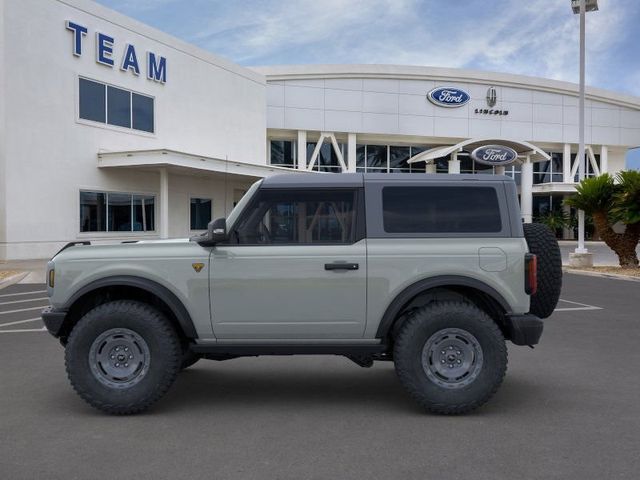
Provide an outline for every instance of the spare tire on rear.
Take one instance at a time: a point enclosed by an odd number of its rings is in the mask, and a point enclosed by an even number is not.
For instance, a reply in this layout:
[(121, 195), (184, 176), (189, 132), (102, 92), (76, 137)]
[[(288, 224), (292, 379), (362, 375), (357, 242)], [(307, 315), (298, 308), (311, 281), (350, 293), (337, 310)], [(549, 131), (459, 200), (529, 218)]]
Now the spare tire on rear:
[(560, 249), (557, 241), (551, 230), (545, 225), (537, 223), (523, 223), (525, 237), (530, 253), (537, 255), (537, 292), (531, 296), (530, 312), (540, 318), (547, 318), (552, 314), (557, 305), (560, 295), (562, 284), (562, 262)]

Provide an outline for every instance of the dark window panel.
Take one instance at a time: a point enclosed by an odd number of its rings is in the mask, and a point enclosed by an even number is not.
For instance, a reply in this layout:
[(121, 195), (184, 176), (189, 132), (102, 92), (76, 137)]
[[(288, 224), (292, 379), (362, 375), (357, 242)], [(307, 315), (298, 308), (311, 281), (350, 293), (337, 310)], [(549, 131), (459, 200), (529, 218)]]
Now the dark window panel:
[(190, 226), (191, 230), (205, 230), (212, 218), (212, 199), (191, 198), (190, 205)]
[(93, 232), (106, 231), (106, 194), (98, 192), (80, 192), (80, 232)]
[(132, 128), (142, 131), (153, 133), (154, 131), (154, 99), (150, 97), (133, 93), (132, 94), (132, 122), (133, 120)]
[(411, 170), (410, 165), (406, 162), (409, 160), (411, 153), (410, 147), (398, 146), (390, 146), (389, 159), (389, 172), (410, 172)]
[(117, 88), (116, 87), (108, 86), (107, 91), (107, 124), (129, 128), (131, 127), (131, 92)]
[(372, 168), (387, 170), (387, 145), (367, 145), (367, 157), (366, 164), (368, 168)]
[[(357, 145), (356, 152), (356, 163), (357, 169), (364, 167), (366, 163), (365, 158), (366, 160), (365, 153), (365, 145)], [(360, 169), (362, 170), (356, 170), (359, 171), (364, 171), (364, 169)]]
[(133, 231), (155, 231), (155, 196), (133, 195)]
[(105, 123), (106, 121), (105, 85), (81, 78), (79, 80), (79, 117), (83, 119)]
[(495, 189), (488, 187), (428, 187), (383, 187), (383, 219), (385, 231), (389, 233), (488, 233), (501, 232), (502, 226), (499, 205)]
[(108, 231), (132, 231), (132, 197), (130, 194), (108, 193)]

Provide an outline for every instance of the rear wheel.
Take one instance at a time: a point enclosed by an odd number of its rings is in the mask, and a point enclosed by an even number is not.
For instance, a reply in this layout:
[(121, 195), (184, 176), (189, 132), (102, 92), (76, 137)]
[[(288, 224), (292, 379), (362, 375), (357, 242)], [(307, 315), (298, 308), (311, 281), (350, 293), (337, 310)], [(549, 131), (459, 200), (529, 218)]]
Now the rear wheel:
[(159, 311), (148, 305), (137, 301), (122, 300), (103, 304), (88, 312), (74, 327), (69, 337), (65, 352), (67, 373), (73, 387), (80, 396), (93, 407), (112, 414), (133, 414), (146, 410), (165, 394), (175, 379), (180, 367), (182, 354), (179, 338), (171, 324)]
[(523, 226), (525, 238), (530, 252), (537, 256), (537, 292), (530, 298), (530, 312), (540, 318), (548, 318), (556, 308), (560, 295), (562, 284), (562, 259), (558, 243), (554, 235), (546, 225), (535, 223), (525, 223)]
[(444, 302), (431, 304), (418, 310), (402, 325), (395, 341), (394, 352), (395, 368), (401, 382), (415, 400), (429, 411), (442, 414), (462, 414), (473, 410), (484, 404), (498, 389), (505, 375), (507, 364), (507, 352), (504, 337), (495, 322), (484, 312), (473, 305), (462, 302)]

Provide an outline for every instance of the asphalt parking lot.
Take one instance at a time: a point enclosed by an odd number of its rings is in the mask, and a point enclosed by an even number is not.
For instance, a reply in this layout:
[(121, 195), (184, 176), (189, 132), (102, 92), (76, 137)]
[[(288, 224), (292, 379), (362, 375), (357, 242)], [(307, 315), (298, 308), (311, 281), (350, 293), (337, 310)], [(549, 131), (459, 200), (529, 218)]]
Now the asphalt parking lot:
[(249, 358), (222, 362), (201, 362), (182, 373), (168, 395), (148, 414), (130, 417), (109, 417), (90, 408), (71, 390), (64, 371), (62, 346), (43, 330), (37, 314), (46, 302), (43, 285), (17, 285), (0, 290), (0, 479), (86, 479), (93, 478), (288, 479), (445, 478), (456, 479), (636, 479), (640, 477), (640, 283), (565, 274), (561, 305), (547, 322), (542, 344), (535, 349), (509, 346), (510, 366), (504, 385), (491, 402), (476, 413), (460, 417), (440, 417), (422, 413), (403, 391), (390, 364), (381, 362), (366, 370), (340, 357)]

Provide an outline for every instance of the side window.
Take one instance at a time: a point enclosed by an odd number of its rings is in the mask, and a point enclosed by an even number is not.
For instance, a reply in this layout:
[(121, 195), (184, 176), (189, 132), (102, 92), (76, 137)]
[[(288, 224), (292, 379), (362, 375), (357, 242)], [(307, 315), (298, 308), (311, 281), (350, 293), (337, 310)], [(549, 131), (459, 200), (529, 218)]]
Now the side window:
[(496, 233), (502, 230), (501, 214), (496, 190), (491, 187), (419, 186), (421, 187), (384, 187), (382, 192), (383, 200), (383, 216), (384, 230), (388, 233)]
[(256, 245), (329, 244), (349, 244), (353, 242), (355, 231), (355, 190), (263, 190), (244, 214), (238, 226), (232, 234), (232, 239), (239, 244)]

